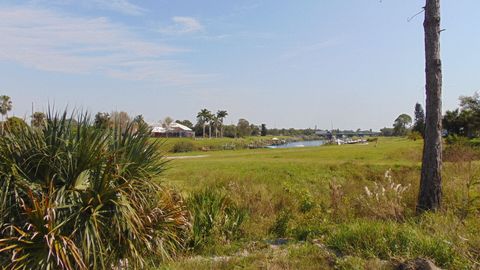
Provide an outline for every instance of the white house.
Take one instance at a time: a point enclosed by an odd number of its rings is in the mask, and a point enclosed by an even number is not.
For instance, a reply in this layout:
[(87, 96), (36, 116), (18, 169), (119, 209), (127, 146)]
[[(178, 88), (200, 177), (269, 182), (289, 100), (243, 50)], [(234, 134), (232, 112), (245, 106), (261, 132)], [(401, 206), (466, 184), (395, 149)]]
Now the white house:
[(196, 136), (192, 129), (184, 125), (174, 122), (175, 123), (171, 123), (168, 127), (164, 127), (159, 125), (153, 126), (152, 131), (152, 136), (157, 137), (192, 137)]

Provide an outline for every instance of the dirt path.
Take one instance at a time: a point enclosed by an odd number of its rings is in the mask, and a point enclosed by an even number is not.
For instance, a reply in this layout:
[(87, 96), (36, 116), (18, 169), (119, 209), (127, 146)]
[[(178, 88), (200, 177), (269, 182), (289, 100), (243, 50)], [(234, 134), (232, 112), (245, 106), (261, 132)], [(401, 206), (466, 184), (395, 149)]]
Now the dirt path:
[(198, 155), (194, 156), (171, 156), (165, 157), (168, 159), (185, 159), (202, 158), (210, 156), (208, 155)]

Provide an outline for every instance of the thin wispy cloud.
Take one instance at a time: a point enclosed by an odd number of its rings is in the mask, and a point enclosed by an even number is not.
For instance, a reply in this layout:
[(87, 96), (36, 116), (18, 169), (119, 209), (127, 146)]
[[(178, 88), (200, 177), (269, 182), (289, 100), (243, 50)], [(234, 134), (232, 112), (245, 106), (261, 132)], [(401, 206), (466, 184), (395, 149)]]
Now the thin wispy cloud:
[(91, 0), (93, 4), (94, 4), (101, 8), (110, 10), (115, 11), (129, 15), (140, 15), (146, 12), (146, 10), (137, 5), (133, 4), (126, 0)]
[(186, 50), (145, 40), (135, 34), (126, 26), (114, 23), (105, 17), (89, 18), (62, 14), (50, 10), (25, 7), (11, 7), (9, 8), (0, 8), (0, 37), (0, 61), (9, 61), (19, 63), (25, 66), (39, 70), (70, 73), (101, 74), (118, 78), (138, 80), (156, 80), (171, 83), (188, 83), (197, 78), (204, 76), (191, 73), (179, 63), (171, 59), (172, 55)]
[(123, 14), (128, 15), (136, 16), (141, 15), (147, 12), (147, 10), (137, 5), (132, 3), (127, 0), (80, 0), (82, 1), (74, 0), (31, 0), (27, 2), (27, 3), (33, 6), (39, 5), (40, 6), (79, 6), (84, 8), (95, 9), (107, 10)]
[(317, 52), (322, 50), (339, 44), (339, 43), (338, 39), (330, 39), (325, 41), (309, 44), (305, 44), (288, 49), (288, 50), (281, 55), (280, 54), (280, 58), (284, 60), (288, 60), (296, 58), (300, 56), (307, 55), (311, 56), (311, 54), (315, 54)]
[(167, 34), (183, 34), (199, 32), (204, 30), (204, 26), (196, 19), (192, 17), (175, 16), (172, 19), (173, 24), (169, 26), (163, 27), (161, 27), (159, 31), (162, 33)]

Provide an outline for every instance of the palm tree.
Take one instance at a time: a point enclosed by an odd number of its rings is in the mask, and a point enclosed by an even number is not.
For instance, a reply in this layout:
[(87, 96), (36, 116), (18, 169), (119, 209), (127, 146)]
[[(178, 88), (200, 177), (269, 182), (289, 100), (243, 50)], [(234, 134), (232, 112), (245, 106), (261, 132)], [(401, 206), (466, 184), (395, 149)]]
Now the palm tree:
[(218, 129), (220, 120), (217, 115), (212, 115), (212, 119), (211, 122), (212, 122), (214, 126), (215, 138), (218, 138)]
[(226, 117), (228, 114), (226, 110), (218, 110), (216, 115), (219, 120), (220, 128), (220, 136), (223, 137), (223, 122)]
[(212, 126), (213, 122), (214, 124), (214, 116), (210, 111), (206, 118), (207, 122), (208, 122), (209, 132), (209, 137), (211, 140)]
[(206, 125), (210, 118), (211, 114), (211, 112), (207, 109), (202, 109), (197, 115), (197, 117), (198, 121), (202, 123), (203, 127), (203, 132), (202, 134), (204, 138), (206, 135)]
[(8, 118), (8, 112), (12, 110), (12, 102), (10, 97), (6, 95), (1, 95), (0, 98), (0, 113), (2, 116), (2, 135), (4, 132), (4, 117), (6, 116), (7, 120)]
[[(132, 122), (127, 122), (123, 129), (119, 127), (120, 123), (106, 129), (92, 128), (92, 123), (87, 115), (67, 117), (67, 113), (59, 114), (47, 113), (45, 128), (41, 129), (27, 127), (20, 130), (21, 134), (8, 132), (0, 138), (0, 200), (0, 264), (7, 269), (118, 269), (128, 263), (128, 268), (144, 269), (146, 258), (167, 258), (186, 245), (187, 236), (190, 226), (188, 213), (179, 197), (157, 183), (156, 179), (165, 169), (165, 161), (160, 153), (158, 142), (150, 140), (150, 130), (142, 124), (135, 132)], [(78, 118), (78, 123), (73, 123), (72, 118)]]

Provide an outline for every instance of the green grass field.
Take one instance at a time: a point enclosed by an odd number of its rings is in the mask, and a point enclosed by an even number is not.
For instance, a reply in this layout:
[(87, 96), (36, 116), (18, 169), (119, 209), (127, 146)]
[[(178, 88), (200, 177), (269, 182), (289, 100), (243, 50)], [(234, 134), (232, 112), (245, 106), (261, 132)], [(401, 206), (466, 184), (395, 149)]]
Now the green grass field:
[(165, 176), (166, 181), (174, 185), (182, 191), (189, 191), (212, 185), (223, 185), (229, 183), (255, 185), (261, 185), (269, 188), (278, 189), (284, 182), (299, 185), (303, 185), (311, 191), (316, 192), (323, 190), (333, 178), (340, 182), (351, 180), (365, 180), (372, 173), (382, 175), (389, 168), (419, 168), (421, 156), (421, 143), (408, 141), (403, 139), (380, 140), (379, 144), (330, 146), (282, 149), (264, 149), (229, 151), (203, 152), (190, 152), (190, 156), (201, 155), (206, 157), (191, 159), (176, 159), (171, 161)]
[[(398, 138), (380, 138), (378, 142), (365, 145), (336, 145), (306, 148), (241, 150), (206, 152), (192, 152), (187, 155), (207, 155), (200, 158), (172, 159), (161, 181), (179, 191), (187, 198), (206, 190), (217, 190), (239, 207), (246, 210), (247, 216), (241, 225), (239, 236), (230, 239), (221, 236), (167, 265), (166, 269), (382, 269), (390, 269), (403, 260), (424, 257), (447, 269), (473, 269), (480, 256), (480, 227), (478, 210), (467, 210), (477, 205), (464, 201), (478, 193), (478, 188), (468, 184), (476, 171), (476, 162), (446, 162), (444, 177), (444, 211), (419, 217), (414, 214), (419, 179), (422, 142)], [(387, 188), (387, 193), (377, 201), (365, 195), (365, 187), (375, 191), (375, 183)], [(388, 189), (389, 181), (406, 189), (401, 193)], [(285, 239), (286, 244), (274, 245), (275, 239)], [(391, 168), (391, 178), (387, 181), (384, 173)]]

